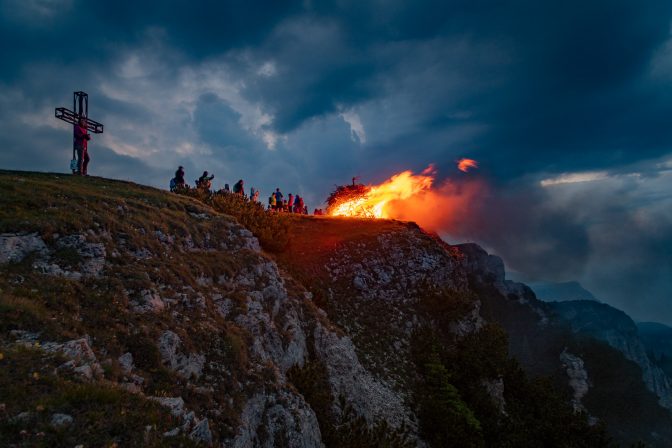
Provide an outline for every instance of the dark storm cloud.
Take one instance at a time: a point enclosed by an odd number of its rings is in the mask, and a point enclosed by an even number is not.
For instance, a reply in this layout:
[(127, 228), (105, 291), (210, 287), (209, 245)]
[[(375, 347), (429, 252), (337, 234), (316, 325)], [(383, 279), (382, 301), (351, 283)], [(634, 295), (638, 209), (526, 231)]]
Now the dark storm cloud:
[(641, 216), (623, 220), (622, 214), (614, 215), (614, 219), (618, 219), (619, 225), (603, 229), (601, 244), (592, 256), (595, 262), (591, 264), (590, 269), (586, 276), (589, 287), (599, 288), (604, 301), (625, 310), (638, 320), (647, 321), (672, 322), (672, 310), (670, 306), (672, 294), (672, 216), (668, 212), (647, 216), (643, 221)]
[(202, 1), (196, 2), (183, 0), (161, 1), (132, 1), (128, 0), (91, 2), (68, 0), (49, 2), (13, 0), (3, 0), (0, 6), (0, 41), (7, 43), (2, 76), (16, 76), (22, 63), (40, 57), (66, 63), (85, 61), (104, 65), (108, 63), (107, 57), (121, 46), (129, 46), (140, 42), (148, 28), (164, 28), (169, 43), (195, 58), (221, 53), (231, 48), (253, 44), (262, 38), (279, 19), (297, 9), (298, 2), (234, 0), (230, 1)]
[(241, 115), (231, 108), (226, 102), (211, 94), (207, 94), (199, 97), (194, 114), (194, 119), (197, 126), (197, 132), (203, 142), (220, 149), (220, 155), (229, 161), (234, 163), (246, 160), (257, 159), (260, 155), (260, 142), (244, 132), (240, 124)]
[[(579, 1), (556, 3), (524, 1), (506, 4), (493, 1), (469, 2), (386, 2), (385, 6), (372, 2), (199, 2), (89, 2), (63, 1), (63, 9), (46, 18), (17, 1), (5, 0), (2, 10), (2, 40), (10, 43), (2, 72), (4, 77), (20, 74), (25, 61), (56, 60), (60, 63), (106, 66), (110, 56), (140, 43), (150, 28), (162, 29), (165, 44), (187, 56), (185, 62), (241, 50), (258, 59), (275, 58), (276, 75), (247, 82), (245, 96), (264, 105), (275, 116), (270, 126), (281, 135), (297, 129), (306, 120), (403, 92), (409, 97), (401, 107), (412, 107), (413, 119), (428, 139), (443, 131), (453, 113), (470, 113), (466, 124), (486, 124), (489, 128), (470, 143), (479, 157), (501, 167), (501, 177), (509, 177), (540, 169), (628, 163), (642, 154), (651, 158), (667, 151), (672, 131), (662, 118), (672, 113), (670, 100), (655, 100), (656, 91), (645, 88), (640, 78), (652, 55), (668, 37), (672, 4), (661, 1), (645, 5), (623, 0), (603, 4)], [(453, 51), (456, 41), (464, 44), (461, 51)], [(515, 164), (505, 163), (504, 157), (518, 160)], [(632, 145), (637, 144), (638, 155), (631, 154)], [(82, 35), (74, 46), (72, 35)]]
[(278, 26), (259, 50), (254, 54), (259, 58), (272, 58), (275, 62), (274, 67), (275, 75), (261, 78), (247, 87), (246, 93), (249, 98), (261, 101), (271, 109), (276, 117), (273, 125), (281, 134), (294, 130), (308, 119), (334, 112), (341, 105), (356, 104), (371, 97), (376, 90), (373, 81), (376, 74), (375, 57), (366, 51), (366, 42), (351, 42), (338, 21), (328, 18), (307, 14), (291, 20)]
[[(502, 164), (503, 176), (519, 175), (528, 170), (573, 163), (561, 160), (567, 153), (575, 153), (579, 166), (627, 163), (640, 155), (629, 154), (630, 145), (637, 143), (639, 152), (653, 157), (670, 149), (660, 143), (670, 141), (670, 129), (658, 118), (670, 114), (670, 101), (652, 101), (652, 92), (641, 86), (640, 79), (652, 55), (669, 36), (671, 4), (663, 2), (645, 7), (630, 1), (611, 2), (608, 6), (580, 1), (557, 3), (519, 2), (505, 7), (499, 2), (452, 2), (405, 5), (390, 3), (381, 9), (378, 4), (359, 2), (321, 3), (286, 27), (280, 27), (261, 48), (260, 55), (277, 55), (279, 75), (259, 82), (249, 90), (271, 106), (276, 114), (275, 127), (282, 133), (296, 128), (305, 119), (334, 111), (340, 105), (348, 106), (393, 93), (391, 89), (408, 88), (418, 123), (431, 134), (433, 126), (443, 127), (452, 109), (469, 108), (472, 122), (485, 123), (490, 127), (474, 144), (484, 159), (502, 163), (501, 154), (520, 159), (517, 164)], [(467, 42), (469, 51), (443, 51), (457, 39)], [(466, 81), (457, 96), (450, 80), (457, 77)], [(399, 78), (412, 75), (423, 84), (409, 85)], [(433, 41), (437, 44), (423, 57), (423, 44)], [(500, 67), (487, 61), (499, 59), (497, 52), (504, 54)], [(622, 125), (626, 123), (638, 123), (645, 127)]]
[(531, 278), (540, 278), (558, 281), (578, 278), (583, 275), (592, 250), (588, 229), (568, 207), (553, 205), (551, 199), (545, 191), (526, 186), (521, 188), (513, 188), (484, 197), (471, 210), (464, 213), (465, 217), (454, 237), (478, 240), (488, 246), (490, 250), (504, 257), (508, 268), (525, 273)]

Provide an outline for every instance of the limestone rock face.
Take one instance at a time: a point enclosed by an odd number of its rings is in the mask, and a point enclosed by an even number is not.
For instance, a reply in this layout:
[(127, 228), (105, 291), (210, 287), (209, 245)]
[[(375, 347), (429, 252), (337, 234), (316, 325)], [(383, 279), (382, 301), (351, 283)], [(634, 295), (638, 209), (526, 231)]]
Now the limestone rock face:
[(64, 343), (50, 342), (44, 342), (40, 347), (45, 351), (51, 353), (60, 353), (71, 360), (69, 360), (58, 368), (62, 370), (69, 370), (80, 376), (83, 379), (89, 381), (100, 378), (103, 374), (103, 370), (90, 344), (88, 336), (82, 338), (68, 341)]
[(189, 437), (194, 440), (201, 442), (209, 446), (213, 443), (212, 434), (210, 430), (207, 417), (196, 424), (191, 432), (190, 431)]
[(356, 412), (372, 424), (377, 420), (384, 420), (395, 428), (404, 423), (411, 425), (412, 413), (405, 405), (402, 398), (387, 386), (373, 377), (360, 363), (357, 357), (354, 345), (350, 339), (336, 334), (318, 325), (314, 332), (315, 348), (318, 358), (324, 362), (329, 374), (329, 382), (333, 395), (344, 397), (347, 403), (351, 405)]
[(194, 377), (197, 378), (201, 376), (205, 360), (205, 356), (197, 353), (183, 353), (181, 341), (178, 335), (168, 329), (161, 336), (158, 342), (158, 346), (162, 361), (181, 376), (187, 379)]
[(74, 420), (71, 415), (59, 413), (56, 413), (52, 415), (51, 421), (51, 425), (57, 428), (65, 427), (70, 425)]
[[(272, 394), (258, 394), (250, 398), (245, 405), (240, 417), (241, 423), (237, 434), (231, 445), (235, 448), (242, 448), (263, 447), (272, 448), (279, 445), (281, 440), (284, 446), (295, 448), (319, 448), (324, 446), (321, 440), (321, 436), (317, 419), (314, 413), (300, 396), (282, 390)], [(259, 428), (263, 425), (266, 430), (266, 440), (261, 440)]]
[(44, 254), (47, 250), (47, 246), (37, 233), (27, 234), (18, 234), (6, 233), (0, 235), (0, 264), (11, 262), (18, 262), (24, 259), (28, 254), (33, 253)]
[(590, 387), (588, 374), (584, 366), (584, 361), (579, 357), (566, 351), (561, 352), (560, 359), (569, 379), (569, 384), (573, 391), (572, 403), (576, 411), (585, 411), (585, 409), (581, 402), (582, 398), (586, 395)]

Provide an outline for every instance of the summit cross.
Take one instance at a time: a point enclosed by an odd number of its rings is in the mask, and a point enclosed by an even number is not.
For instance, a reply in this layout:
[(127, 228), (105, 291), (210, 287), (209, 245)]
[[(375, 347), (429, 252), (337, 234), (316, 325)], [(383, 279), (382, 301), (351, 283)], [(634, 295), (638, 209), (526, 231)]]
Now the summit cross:
[(55, 117), (74, 125), (77, 125), (80, 119), (84, 119), (86, 123), (86, 127), (88, 131), (97, 134), (103, 133), (103, 124), (88, 118), (88, 94), (81, 91), (73, 92), (73, 111), (64, 107), (57, 107), (55, 110)]

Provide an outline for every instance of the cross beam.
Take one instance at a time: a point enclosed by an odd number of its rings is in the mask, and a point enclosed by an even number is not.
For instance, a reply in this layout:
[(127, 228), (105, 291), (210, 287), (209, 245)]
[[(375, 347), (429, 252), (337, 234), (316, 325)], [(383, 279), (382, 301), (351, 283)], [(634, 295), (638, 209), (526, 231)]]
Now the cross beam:
[(84, 119), (86, 123), (86, 127), (88, 131), (97, 134), (103, 133), (103, 124), (88, 118), (88, 95), (83, 91), (73, 92), (73, 111), (64, 107), (59, 107), (55, 109), (55, 117), (74, 125), (78, 124), (80, 119)]

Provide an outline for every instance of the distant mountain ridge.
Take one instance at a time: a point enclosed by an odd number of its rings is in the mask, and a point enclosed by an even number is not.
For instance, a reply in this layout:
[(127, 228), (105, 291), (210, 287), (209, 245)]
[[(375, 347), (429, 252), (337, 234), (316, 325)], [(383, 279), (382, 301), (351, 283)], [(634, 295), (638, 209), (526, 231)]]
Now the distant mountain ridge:
[(594, 295), (583, 287), (579, 282), (573, 281), (569, 281), (567, 282), (554, 283), (552, 282), (527, 282), (528, 286), (534, 291), (539, 300), (548, 301), (559, 301), (584, 300), (597, 301)]
[(660, 399), (660, 404), (672, 410), (672, 382), (661, 368), (648, 357), (646, 348), (641, 339), (638, 331), (638, 327), (630, 317), (624, 312), (606, 304), (589, 301), (567, 301), (550, 303), (552, 307), (561, 316), (569, 322), (574, 332), (590, 336), (605, 342), (622, 353), (627, 359), (637, 363), (642, 370), (643, 379), (648, 389), (655, 393)]
[(660, 323), (650, 322), (639, 322), (636, 324), (638, 329), (640, 338), (648, 351), (658, 357), (663, 356), (672, 357), (672, 327)]

